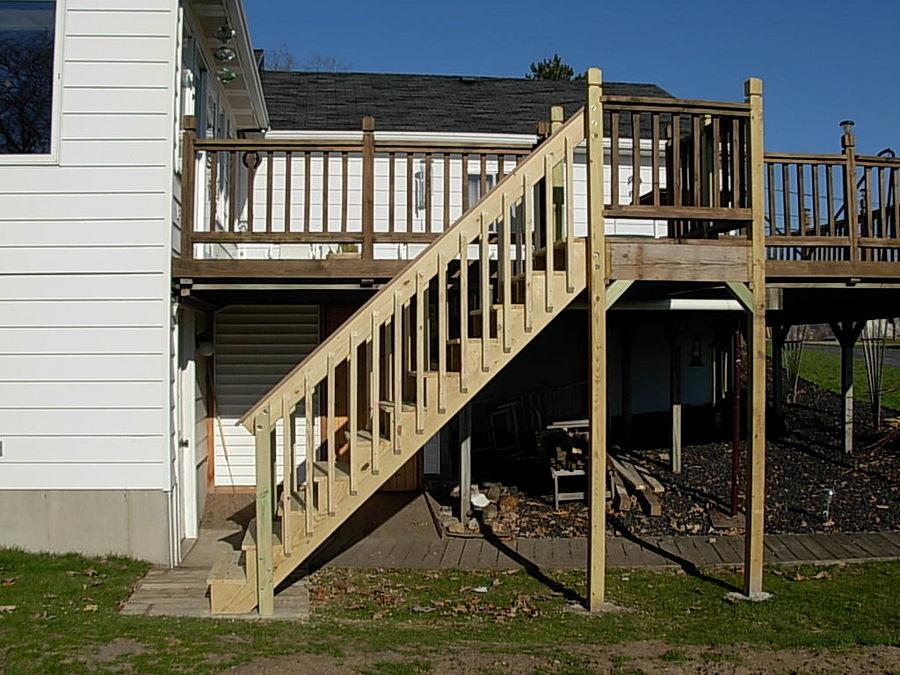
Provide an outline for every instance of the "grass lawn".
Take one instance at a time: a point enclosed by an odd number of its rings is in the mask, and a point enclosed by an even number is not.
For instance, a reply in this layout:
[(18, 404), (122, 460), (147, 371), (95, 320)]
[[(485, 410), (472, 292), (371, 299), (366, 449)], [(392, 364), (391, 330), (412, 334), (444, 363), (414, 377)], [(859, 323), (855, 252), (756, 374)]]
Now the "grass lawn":
[[(436, 670), (448, 653), (456, 653), (485, 672), (584, 672), (594, 667), (596, 654), (608, 652), (613, 669), (633, 669), (632, 645), (642, 645), (639, 657), (656, 659), (657, 668), (695, 658), (700, 648), (704, 662), (738, 661), (762, 652), (792, 648), (814, 649), (840, 655), (864, 645), (883, 650), (895, 659), (900, 638), (900, 562), (825, 568), (768, 569), (765, 587), (775, 595), (769, 602), (729, 604), (722, 597), (740, 583), (735, 574), (717, 571), (702, 579), (672, 572), (614, 571), (608, 576), (609, 599), (630, 611), (594, 616), (575, 610), (571, 598), (584, 592), (582, 572), (555, 573), (539, 581), (523, 572), (321, 570), (311, 578), (312, 619), (306, 623), (171, 619), (119, 615), (116, 610), (147, 566), (118, 558), (95, 560), (72, 556), (33, 555), (4, 549), (0, 554), (0, 672), (68, 673), (128, 670), (132, 672), (212, 672), (265, 657), (316, 670), (316, 659), (361, 672), (422, 672)], [(524, 655), (538, 663), (538, 667), (524, 667)]]
[[(838, 351), (826, 351), (805, 347), (802, 354), (800, 376), (805, 379), (819, 386), (836, 393), (840, 393), (840, 356)], [(882, 405), (893, 410), (900, 410), (900, 368), (884, 364), (882, 385)], [(857, 400), (863, 403), (868, 402), (869, 388), (864, 358), (854, 358), (854, 393)]]

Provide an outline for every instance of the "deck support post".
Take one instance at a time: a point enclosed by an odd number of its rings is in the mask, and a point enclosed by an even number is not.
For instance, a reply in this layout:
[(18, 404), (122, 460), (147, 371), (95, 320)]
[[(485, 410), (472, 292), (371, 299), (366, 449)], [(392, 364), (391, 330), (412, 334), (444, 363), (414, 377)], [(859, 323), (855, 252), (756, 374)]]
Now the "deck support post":
[[(374, 204), (375, 184), (374, 177), (375, 155), (375, 142), (374, 138), (375, 118), (367, 115), (362, 122), (363, 137), (362, 150), (362, 243), (361, 256), (363, 260), (372, 260), (374, 256)], [(327, 223), (323, 226), (327, 229)]]
[(589, 611), (600, 611), (605, 605), (606, 531), (606, 489), (607, 401), (606, 349), (607, 345), (606, 312), (606, 261), (603, 186), (604, 157), (603, 142), (602, 77), (600, 69), (590, 68), (586, 75), (586, 100), (584, 118), (587, 155), (588, 238), (587, 274), (590, 315), (589, 339), (590, 343), (590, 490), (589, 497), (590, 523), (588, 545), (587, 603)]
[(673, 474), (680, 474), (682, 469), (682, 380), (681, 331), (680, 326), (667, 326), (667, 341), (669, 346), (670, 360), (670, 404), (671, 422), (670, 467)]
[(622, 444), (625, 449), (631, 449), (632, 445), (633, 414), (632, 407), (632, 346), (635, 330), (631, 324), (622, 327), (621, 338), (621, 395), (622, 417)]
[(784, 379), (782, 362), (785, 343), (791, 324), (773, 326), (772, 332), (772, 409), (774, 430), (779, 434), (783, 431), (784, 423), (783, 405), (784, 401)]
[(274, 491), (272, 430), (269, 411), (267, 407), (256, 416), (254, 424), (256, 459), (256, 542), (258, 611), (260, 616), (271, 616), (274, 612), (274, 570), (272, 537), (273, 529), (273, 497)]
[(866, 322), (861, 321), (830, 322), (831, 328), (841, 347), (841, 391), (842, 401), (843, 451), (848, 454), (854, 451), (854, 398), (853, 375), (853, 352), (855, 344)]
[(467, 522), (467, 516), (470, 508), (471, 498), (471, 406), (467, 404), (460, 409), (458, 415), (460, 458), (459, 478), (460, 520), (464, 528)]
[(751, 277), (752, 311), (748, 313), (749, 358), (748, 435), (748, 463), (746, 497), (744, 592), (750, 598), (762, 596), (765, 499), (765, 426), (766, 404), (766, 333), (765, 324), (766, 302), (765, 271), (765, 212), (762, 80), (750, 77), (745, 84), (745, 98), (750, 105), (749, 144), (749, 185), (752, 220), (749, 228), (752, 262)]

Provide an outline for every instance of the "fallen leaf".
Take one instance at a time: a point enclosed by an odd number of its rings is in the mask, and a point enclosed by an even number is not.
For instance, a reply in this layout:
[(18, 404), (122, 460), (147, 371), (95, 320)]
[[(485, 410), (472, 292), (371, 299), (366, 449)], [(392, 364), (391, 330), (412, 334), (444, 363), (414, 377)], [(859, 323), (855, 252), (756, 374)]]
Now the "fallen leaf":
[(88, 612), (96, 612), (98, 609), (98, 605), (94, 604), (89, 604), (89, 605), (84, 606), (83, 611)]
[(15, 584), (17, 579), (17, 577), (10, 577), (12, 578), (7, 578), (2, 580), (0, 583), (3, 587), (9, 587)]
[(96, 576), (98, 574), (97, 570), (93, 567), (87, 567), (83, 572), (83, 574), (87, 576), (92, 577)]
[(10, 612), (14, 611), (17, 607), (16, 605), (0, 605), (0, 613)]

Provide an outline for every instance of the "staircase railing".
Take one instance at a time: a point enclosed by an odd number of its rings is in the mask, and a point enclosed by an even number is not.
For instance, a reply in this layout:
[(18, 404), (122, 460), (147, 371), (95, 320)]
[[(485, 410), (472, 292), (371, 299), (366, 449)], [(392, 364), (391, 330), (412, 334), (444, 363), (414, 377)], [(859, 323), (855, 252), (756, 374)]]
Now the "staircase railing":
[[(552, 275), (558, 248), (565, 268), (571, 270), (575, 240), (571, 217), (563, 220), (563, 228), (554, 214), (554, 175), (561, 177), (566, 204), (573, 204), (574, 148), (584, 140), (583, 113), (576, 113), (383, 288), (248, 411), (241, 421), (255, 436), (257, 453), (257, 569), (260, 584), (272, 584), (272, 534), (278, 496), (275, 478), (273, 433), (282, 420), (284, 487), (280, 497), (285, 514), (296, 501), (302, 501), (307, 535), (316, 527), (317, 514), (334, 514), (336, 477), (339, 471), (347, 471), (351, 495), (366, 473), (378, 473), (382, 448), (401, 454), (400, 410), (415, 410), (415, 434), (424, 433), (426, 409), (426, 371), (436, 370), (434, 406), (429, 405), (426, 414), (444, 416), (447, 387), (458, 386), (465, 393), (470, 372), (487, 369), (488, 363), (468, 363), (466, 345), (469, 338), (496, 339), (509, 351), (514, 284), (521, 284), (525, 331), (530, 330), (533, 309), (531, 292), (537, 244), (547, 249), (540, 274)], [(306, 457), (301, 481), (292, 420), (299, 415), (305, 419)], [(448, 340), (457, 339), (460, 346), (453, 355), (458, 380), (448, 378)], [(315, 485), (318, 470), (324, 474), (325, 496), (317, 503)], [(549, 310), (554, 305), (553, 284), (547, 282), (543, 301)], [(317, 447), (314, 416), (324, 413), (320, 442)], [(266, 613), (265, 600), (272, 590), (260, 587), (260, 613)], [(291, 533), (284, 530), (281, 543), (289, 555)], [(345, 431), (343, 440), (339, 436), (339, 417)], [(437, 349), (430, 349), (435, 332)], [(426, 317), (426, 305), (434, 309)]]

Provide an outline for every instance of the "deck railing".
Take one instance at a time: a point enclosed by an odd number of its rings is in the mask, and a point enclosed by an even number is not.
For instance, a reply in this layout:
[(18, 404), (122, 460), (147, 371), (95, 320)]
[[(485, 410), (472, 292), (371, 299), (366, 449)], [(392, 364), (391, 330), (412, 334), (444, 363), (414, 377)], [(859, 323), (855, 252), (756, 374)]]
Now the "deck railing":
[(476, 140), (455, 143), (376, 140), (373, 118), (365, 118), (358, 139), (325, 141), (290, 139), (197, 139), (188, 127), (184, 147), (181, 258), (230, 257), (239, 244), (248, 250), (277, 246), (300, 247), (282, 257), (358, 257), (372, 260), (379, 244), (418, 245), (419, 249), (432, 241), (531, 152), (533, 147)]
[(900, 201), (897, 197), (900, 190), (900, 160), (889, 151), (883, 156), (857, 155), (853, 133), (848, 128), (842, 138), (842, 154), (797, 154), (767, 153), (765, 157), (766, 169), (766, 233), (767, 255), (768, 259), (826, 262), (900, 262)]

